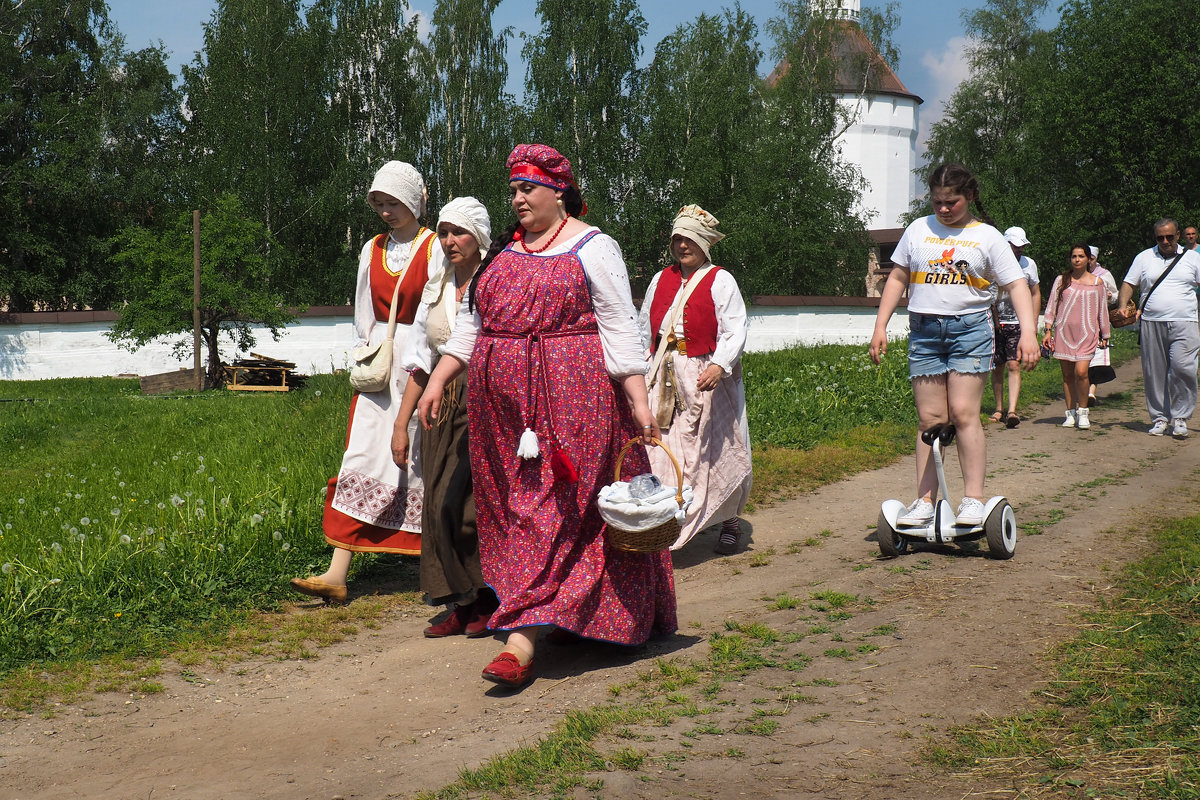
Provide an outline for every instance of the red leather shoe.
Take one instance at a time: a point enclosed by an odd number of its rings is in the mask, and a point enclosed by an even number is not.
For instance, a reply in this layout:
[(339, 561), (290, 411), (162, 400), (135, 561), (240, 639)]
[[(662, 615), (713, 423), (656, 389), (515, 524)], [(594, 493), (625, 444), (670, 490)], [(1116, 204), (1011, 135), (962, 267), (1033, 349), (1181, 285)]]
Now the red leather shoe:
[(472, 605), (466, 606), (456, 606), (452, 612), (441, 622), (430, 626), (424, 629), (424, 637), (429, 638), (440, 638), (463, 634), (466, 630), (471, 619)]
[(516, 655), (508, 652), (502, 652), (485, 667), (482, 673), (483, 678), (498, 684), (516, 688), (524, 685), (531, 680), (533, 660), (522, 667)]
[(487, 609), (481, 608), (478, 601), (473, 608), (469, 621), (465, 624), (464, 631), (465, 635), (469, 638), (478, 638), (486, 636), (490, 634), (489, 625), (491, 617), (495, 609)]

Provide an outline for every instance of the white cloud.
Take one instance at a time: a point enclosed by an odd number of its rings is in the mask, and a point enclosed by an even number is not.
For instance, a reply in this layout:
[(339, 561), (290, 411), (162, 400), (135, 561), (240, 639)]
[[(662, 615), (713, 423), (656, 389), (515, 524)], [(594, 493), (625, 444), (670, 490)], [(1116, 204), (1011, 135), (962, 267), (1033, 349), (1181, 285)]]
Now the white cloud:
[(432, 32), (431, 13), (428, 13), (414, 5), (410, 6), (412, 14), (417, 20), (417, 31), (420, 42), (428, 42)]
[(940, 120), (944, 114), (944, 106), (960, 83), (969, 76), (970, 71), (967, 56), (971, 43), (970, 39), (960, 36), (947, 40), (944, 49), (939, 53), (927, 51), (921, 56), (921, 64), (928, 75), (934, 90), (934, 96), (925, 98), (921, 110), (921, 122), (918, 137), (918, 156), (923, 156), (927, 140), (932, 124)]

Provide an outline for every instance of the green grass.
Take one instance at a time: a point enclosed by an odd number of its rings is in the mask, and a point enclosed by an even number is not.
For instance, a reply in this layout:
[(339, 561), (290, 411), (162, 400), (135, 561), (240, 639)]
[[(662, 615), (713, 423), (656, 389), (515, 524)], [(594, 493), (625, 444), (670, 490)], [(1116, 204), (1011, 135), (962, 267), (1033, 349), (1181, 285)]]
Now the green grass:
[(218, 392), (162, 397), (143, 397), (135, 380), (104, 379), (0, 382), (4, 413), (0, 418), (0, 451), (10, 454), (0, 473), (0, 675), (26, 664), (108, 656), (152, 656), (189, 639), (210, 637), (245, 619), (247, 611), (275, 608), (283, 594), (282, 580), (327, 557), (320, 526), (325, 482), (338, 468), (350, 393), (343, 376), (318, 376), (303, 390), (284, 394)]
[[(94, 379), (0, 382), (0, 451), (9, 456), (0, 468), (0, 676), (17, 669), (115, 657), (158, 657), (198, 643), (220, 642), (248, 624), (254, 613), (275, 610), (287, 595), (285, 578), (325, 565), (329, 553), (321, 533), (322, 492), (341, 459), (350, 390), (343, 375), (313, 376), (305, 389), (287, 393), (210, 392), (146, 398), (132, 380)], [(744, 364), (756, 470), (752, 504), (760, 507), (860, 471), (881, 466), (912, 450), (916, 422), (902, 349), (875, 367), (862, 347), (829, 345), (746, 355)], [(1026, 378), (1022, 397), (1035, 403), (1061, 390), (1057, 370), (1047, 364)], [(354, 560), (356, 575), (392, 561), (368, 557)], [(762, 551), (745, 560), (750, 568), (770, 564), (774, 553)], [(1116, 361), (1129, 356), (1129, 335), (1118, 331)]]
[(1118, 594), (1105, 600), (1099, 610), (1085, 614), (1080, 635), (1060, 648), (1056, 676), (1041, 693), (1045, 706), (979, 727), (954, 731), (950, 739), (930, 746), (927, 755), (934, 762), (957, 770), (968, 769), (1008, 786), (1029, 787), (1021, 796), (1167, 798), (1181, 800), (1200, 799), (1200, 614), (1200, 520), (1199, 516), (1149, 526), (1155, 551), (1125, 569), (1118, 583)]

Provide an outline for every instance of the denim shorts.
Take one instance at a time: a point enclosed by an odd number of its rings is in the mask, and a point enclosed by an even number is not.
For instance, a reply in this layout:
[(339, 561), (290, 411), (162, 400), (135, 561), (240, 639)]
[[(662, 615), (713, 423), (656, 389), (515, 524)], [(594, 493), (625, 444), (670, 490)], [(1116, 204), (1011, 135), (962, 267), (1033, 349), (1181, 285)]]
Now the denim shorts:
[(994, 328), (990, 310), (959, 315), (934, 315), (910, 313), (909, 359), (910, 377), (932, 376), (945, 374), (951, 371), (962, 374), (988, 373), (992, 370), (994, 353)]

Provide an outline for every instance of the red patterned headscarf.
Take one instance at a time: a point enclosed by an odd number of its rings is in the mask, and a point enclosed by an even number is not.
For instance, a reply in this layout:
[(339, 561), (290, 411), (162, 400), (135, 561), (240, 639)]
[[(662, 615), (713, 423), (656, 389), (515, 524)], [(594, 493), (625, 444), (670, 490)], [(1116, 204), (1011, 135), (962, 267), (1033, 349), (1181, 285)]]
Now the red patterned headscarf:
[(510, 181), (526, 181), (550, 187), (562, 191), (577, 185), (569, 160), (555, 149), (546, 145), (538, 144), (518, 144), (507, 159), (506, 165), (510, 170)]

